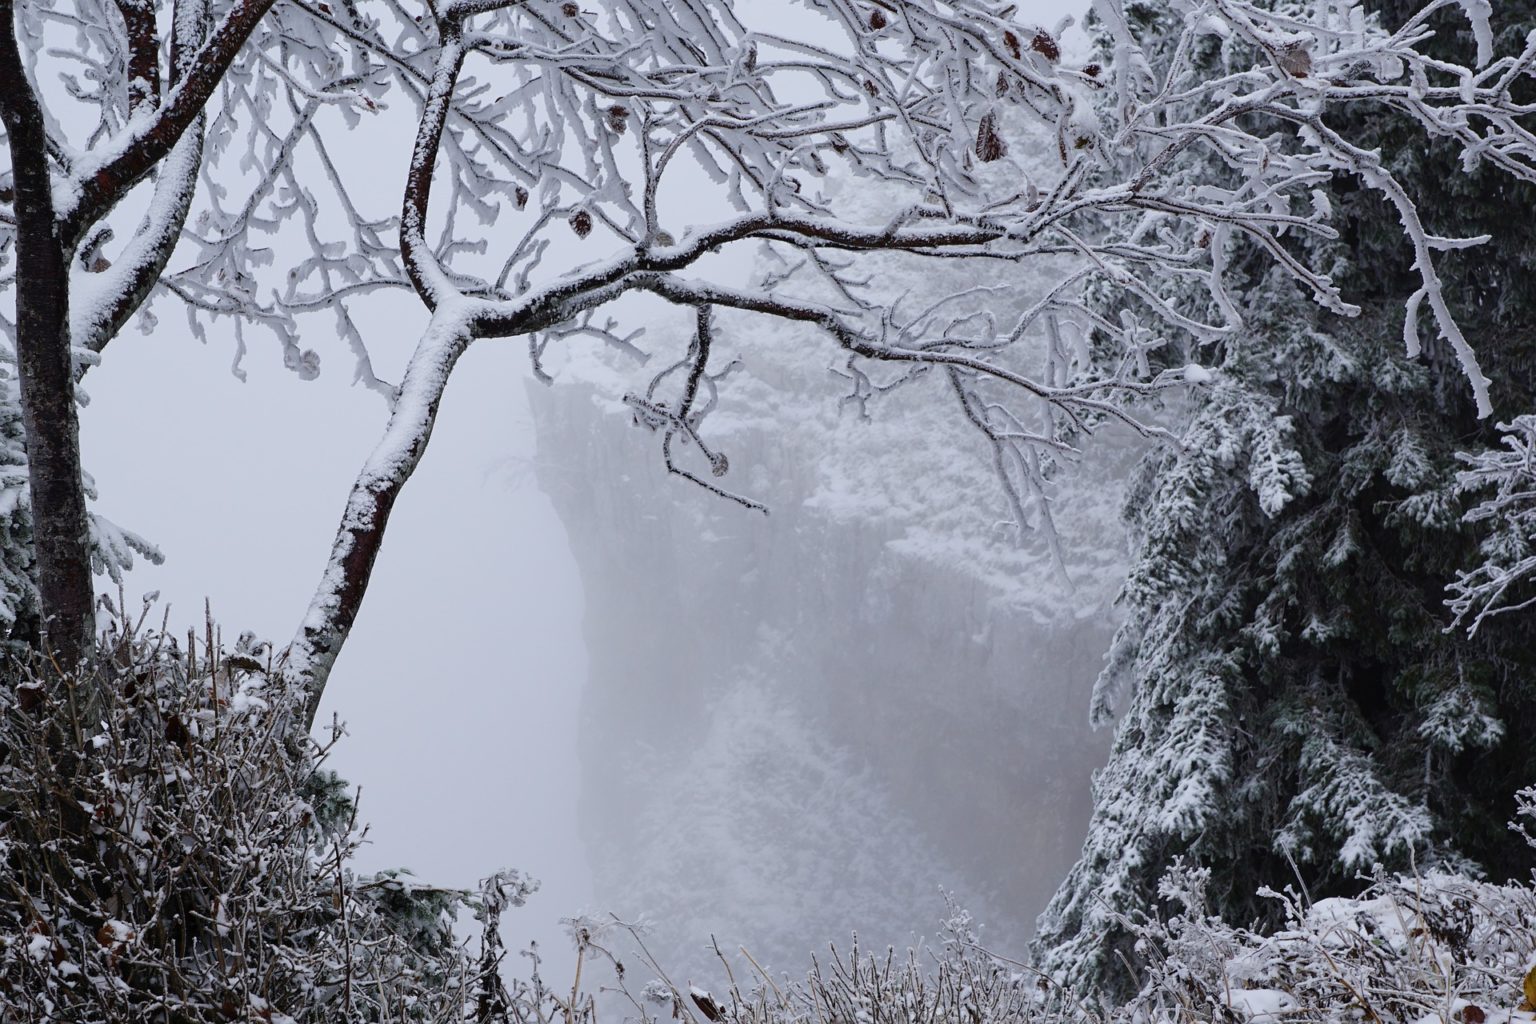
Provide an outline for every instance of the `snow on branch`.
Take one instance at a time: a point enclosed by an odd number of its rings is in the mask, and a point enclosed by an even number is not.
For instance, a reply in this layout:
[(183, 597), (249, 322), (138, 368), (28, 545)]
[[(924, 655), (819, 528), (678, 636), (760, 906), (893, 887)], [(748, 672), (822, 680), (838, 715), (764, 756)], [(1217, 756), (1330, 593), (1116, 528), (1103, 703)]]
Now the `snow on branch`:
[[(399, 412), (407, 393), (381, 380), (355, 309), (380, 292), (413, 291), (434, 314), (410, 367), (445, 366), (443, 340), (521, 339), (543, 377), (553, 348), (592, 334), (685, 372), (722, 404), (731, 397), (702, 364), (700, 334), (639, 344), (633, 303), (604, 308), (633, 292), (722, 313), (708, 330), (735, 355), (776, 341), (763, 318), (813, 324), (832, 344), (860, 409), (891, 386), (943, 386), (990, 451), (1014, 522), (1049, 525), (1045, 470), (1105, 422), (1166, 438), (1145, 410), (1149, 396), (1210, 380), (1200, 347), (1243, 329), (1232, 265), (1255, 251), (1335, 313), (1356, 312), (1311, 252), (1336, 235), (1323, 186), (1343, 174), (1382, 194), (1396, 211), (1420, 281), (1406, 302), (1408, 351), (1417, 352), (1421, 310), (1457, 355), (1481, 414), (1490, 389), (1435, 267), (1439, 253), (1483, 240), (1440, 237), (1389, 158), (1342, 130), (1363, 107), (1459, 145), (1465, 162), (1536, 180), (1528, 85), (1536, 64), (1536, 33), (1513, 55), (1493, 51), (1495, 12), (1478, 0), (1434, 0), (1400, 26), (1382, 26), (1359, 2), (1182, 0), (1167, 15), (1183, 26), (1165, 46), (1112, 0), (1093, 4), (1104, 52), (1084, 60), (1062, 44), (1070, 23), (1042, 24), (1003, 0), (815, 0), (803, 6), (622, 0), (462, 0), (449, 4), (217, 1), (199, 25), (186, 2), (130, 18), (96, 0), (76, 10), (45, 0), (22, 0), (17, 35), (43, 81), (95, 116), (47, 119), (60, 236), (82, 248), (73, 280), (78, 347), (97, 353), (132, 314), (163, 298), (183, 306), (194, 334), (219, 321), (236, 326), (236, 372), (252, 330), (275, 338), (285, 364), (305, 378), (321, 369), (313, 334), (338, 335), (351, 352), (356, 376)], [(430, 432), (445, 375), (432, 374), (369, 462), (349, 508), (403, 486)], [(671, 392), (632, 403), (638, 421), (659, 431), (663, 462), (677, 472), (678, 441), (727, 469)], [(373, 208), (379, 169), (350, 158), (357, 141), (415, 128), (397, 207)], [(331, 563), (303, 635), (327, 615), (338, 645), (357, 610), (333, 599), (364, 592), (370, 558)], [(975, 284), (917, 311), (904, 309), (907, 283), (961, 260)], [(1423, 51), (1441, 12), (1469, 20), (1477, 49), (1457, 61)], [(114, 221), (113, 211), (151, 172), (158, 176), (142, 232)], [(16, 230), (9, 167), (0, 167), (0, 292)], [(1023, 273), (1048, 279), (1041, 301), (1021, 309), (1008, 285)], [(172, 23), (169, 68), (146, 43), (145, 33)], [(741, 285), (738, 254), (781, 268)], [(73, 49), (42, 45), (63, 28)], [(294, 664), (322, 665), (298, 646)]]
[(1449, 587), (1447, 604), (1456, 617), (1456, 626), (1465, 625), (1471, 635), (1491, 617), (1527, 608), (1536, 603), (1531, 583), (1536, 579), (1536, 415), (1524, 415), (1499, 425), (1504, 447), (1459, 456), (1468, 467), (1457, 476), (1458, 489), (1465, 493), (1491, 493), (1465, 515), (1465, 522), (1491, 524), (1491, 529), (1481, 544), (1482, 564), (1472, 571), (1462, 571)]
[[(440, 11), (413, 67), (422, 111), (400, 225), (403, 266), (426, 305), (463, 322), (471, 338), (527, 337), (540, 376), (551, 341), (583, 334), (599, 306), (641, 290), (694, 310), (731, 309), (816, 325), (845, 353), (860, 406), (875, 393), (863, 363), (942, 368), (962, 414), (985, 436), (1016, 523), (1030, 501), (1050, 533), (1042, 455), (1059, 454), (1106, 420), (1168, 438), (1136, 411), (1136, 402), (1167, 388), (1210, 379), (1201, 366), (1152, 374), (1150, 354), (1172, 343), (1188, 351), (1242, 327), (1226, 279), (1233, 244), (1244, 238), (1326, 306), (1347, 316), (1357, 311), (1291, 239), (1336, 237), (1319, 187), (1342, 172), (1383, 193), (1397, 209), (1423, 285), (1409, 303), (1409, 347), (1416, 346), (1415, 312), (1426, 302), (1461, 361), (1480, 411), (1488, 410), (1487, 384), (1441, 290), (1434, 253), (1479, 241), (1436, 237), (1378, 154), (1351, 143), (1327, 121), (1344, 104), (1394, 110), (1518, 176), (1536, 177), (1536, 150), (1510, 86), (1531, 73), (1533, 51), (1458, 68), (1415, 49), (1428, 37), (1423, 13), (1393, 33), (1377, 26), (1357, 7), (1285, 5), (1273, 10), (1226, 0), (1187, 5), (1185, 33), (1172, 54), (1147, 54), (1114, 3), (1099, 12), (1115, 39), (1111, 67), (1063, 59), (1059, 27), (1017, 23), (1012, 9), (962, 0), (871, 9), (816, 4), (806, 25), (752, 22), (753, 10), (642, 5), (588, 10), (577, 5), (456, 6)], [(684, 439), (720, 477), (730, 462), (704, 442), (686, 410), (708, 359), (711, 313), (699, 312), (699, 328), (648, 389), (627, 399), (637, 422), (658, 432), (667, 469), (751, 508), (758, 505), (679, 466), (673, 444)], [(902, 273), (958, 258), (1000, 273), (1022, 265), (1059, 276), (1043, 301), (1012, 316), (985, 285), (904, 321), (897, 318)], [(757, 287), (726, 285), (710, 267), (744, 242), (768, 247), (792, 268)], [(1065, 358), (1064, 331), (1123, 353), (1110, 361)], [(504, 148), (465, 144), (472, 123), (488, 124)], [(1210, 35), (1226, 50), (1215, 71), (1194, 52)], [(658, 401), (658, 385), (683, 370), (684, 397)], [(1206, 291), (1214, 320), (1182, 297)], [(1123, 306), (1113, 318), (1091, 292)]]

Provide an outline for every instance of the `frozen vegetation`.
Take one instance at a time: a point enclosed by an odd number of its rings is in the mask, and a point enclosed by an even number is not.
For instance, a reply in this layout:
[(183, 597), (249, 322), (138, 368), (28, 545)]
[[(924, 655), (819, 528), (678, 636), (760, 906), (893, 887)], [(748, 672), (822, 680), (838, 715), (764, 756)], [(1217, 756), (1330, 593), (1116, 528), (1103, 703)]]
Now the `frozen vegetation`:
[[(1292, 1020), (1483, 1024), (1536, 1016), (1530, 838), (1536, 734), (1536, 427), (1536, 11), (1529, 0), (1094, 0), (1085, 27), (1000, 0), (810, 0), (803, 4), (677, 0), (0, 0), (0, 862), (0, 1019), (75, 1024), (348, 1021), (591, 1024), (600, 1017), (740, 1024), (972, 1024)], [(538, 478), (569, 526), (588, 598), (583, 827), (610, 912), (572, 919), (577, 964), (569, 983), (510, 953), (503, 918), (534, 886), (508, 870), (465, 892), (350, 866), (362, 831), (314, 716), (360, 615), (395, 504), (415, 474), (472, 345), (525, 345), (537, 390)], [(195, 338), (231, 344), (236, 375), (258, 337), (303, 381), (338, 353), (380, 401), (382, 428), (350, 483), (310, 601), (286, 644), (168, 629), (123, 604), (123, 574), (156, 546), (99, 516), (81, 459), (77, 407), (126, 326), (168, 335), (167, 307)], [(364, 330), (360, 311), (384, 294), (410, 311), (388, 330)], [(381, 153), (397, 156), (404, 187), (379, 195)], [(534, 707), (509, 732), (542, 727)]]
[[(581, 1022), (614, 1015), (655, 1024), (802, 1024), (807, 1021), (908, 1024), (1189, 1024), (1193, 1022), (1493, 1024), (1536, 1019), (1536, 890), (1528, 883), (1497, 884), (1439, 872), (1370, 878), (1358, 897), (1314, 899), (1292, 887), (1260, 894), (1280, 907), (1281, 926), (1261, 933), (1234, 926), (1210, 911), (1210, 871), (1177, 863), (1159, 885), (1167, 912), (1125, 921), (1144, 963), (1131, 998), (1119, 1004), (1080, 990), (1002, 951), (954, 904), (934, 938), (914, 948), (882, 948), (854, 939), (777, 971), (750, 953), (715, 946), (717, 959), (689, 969), (665, 962), (646, 934), (608, 918), (573, 921), (581, 965), (573, 979), (540, 977), (536, 962), (509, 957), (503, 935), (536, 885), (511, 871), (493, 875), (475, 891), (444, 890), (396, 873), (359, 877), (348, 865), (360, 839), (357, 810), (317, 750), (292, 729), (303, 709), (278, 682), (269, 647), (246, 638), (225, 649), (212, 625), (181, 643), (122, 619), (109, 637), (124, 688), (104, 703), (83, 682), (55, 691), (41, 674), (20, 673), (0, 734), (10, 756), (0, 767), (0, 797), (6, 808), (6, 882), (27, 896), (0, 903), (0, 1012), (17, 1021), (420, 1021)], [(60, 697), (90, 708), (95, 729), (69, 748), (46, 725)], [(1520, 833), (1531, 846), (1536, 789), (1520, 793)], [(478, 922), (473, 941), (454, 935), (455, 911)], [(879, 842), (890, 822), (855, 820)]]

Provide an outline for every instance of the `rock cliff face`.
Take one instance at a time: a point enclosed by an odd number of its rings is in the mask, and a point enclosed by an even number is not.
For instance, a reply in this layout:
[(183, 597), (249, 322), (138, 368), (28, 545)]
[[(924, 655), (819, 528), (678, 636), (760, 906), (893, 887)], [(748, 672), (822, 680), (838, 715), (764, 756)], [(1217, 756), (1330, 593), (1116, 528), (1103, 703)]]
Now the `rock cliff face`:
[(728, 952), (743, 944), (760, 960), (798, 972), (810, 951), (858, 932), (866, 949), (934, 934), (947, 913), (941, 886), (986, 925), (989, 945), (1021, 953), (1034, 919), (1079, 851), (1090, 808), (1089, 779), (1109, 740), (1087, 728), (1087, 700), (1114, 623), (1110, 601), (1124, 561), (1115, 455), (1062, 478), (1055, 509), (1074, 583), (1064, 582), (1040, 542), (997, 522), (1005, 507), (987, 460), (941, 389), (915, 386), (887, 395), (871, 423), (840, 407), (825, 370), (785, 331), (766, 341), (744, 323), (736, 335), (745, 372), (722, 383), (721, 409), (708, 422), (712, 442), (730, 453), (729, 483), (772, 506), (766, 517), (665, 474), (653, 435), (632, 425), (611, 369), (594, 361), (566, 371), (579, 382), (530, 389), (538, 442), (537, 477), (568, 529), (583, 579), (590, 667), (581, 720), (582, 820), (600, 907), (652, 921), (651, 951), (701, 977), (711, 934)]

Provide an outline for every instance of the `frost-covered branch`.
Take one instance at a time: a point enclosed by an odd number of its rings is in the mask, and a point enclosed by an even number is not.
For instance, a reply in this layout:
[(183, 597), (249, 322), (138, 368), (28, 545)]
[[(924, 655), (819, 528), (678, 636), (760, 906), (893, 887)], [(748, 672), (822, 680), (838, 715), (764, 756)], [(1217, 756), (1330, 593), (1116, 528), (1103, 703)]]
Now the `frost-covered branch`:
[[(77, 11), (46, 0), (17, 0), (18, 46), (88, 117), (43, 112), (34, 143), (57, 199), (53, 223), (70, 279), (70, 345), (91, 354), (159, 296), (182, 305), (195, 334), (219, 322), (235, 326), (237, 371), (252, 329), (276, 338), (285, 363), (304, 378), (320, 372), (320, 353), (303, 342), (317, 313), (331, 317), (363, 381), (393, 404), (385, 442), (361, 474), (355, 496), (391, 502), (424, 449), (443, 380), (455, 353), (476, 340), (519, 339), (543, 375), (549, 348), (592, 333), (640, 351), (610, 302), (640, 291), (709, 315), (715, 350), (751, 351), (738, 326), (768, 318), (814, 325), (836, 348), (860, 408), (891, 387), (944, 386), (990, 452), (1013, 520), (1048, 525), (1046, 469), (1106, 421), (1163, 436), (1139, 407), (1161, 390), (1208, 379), (1202, 369), (1151, 372), (1155, 351), (1184, 353), (1163, 366), (1195, 362), (1201, 345), (1243, 329), (1226, 265), (1243, 239), (1332, 311), (1355, 310), (1295, 239), (1335, 235), (1320, 185), (1343, 173), (1382, 193), (1396, 209), (1421, 282), (1407, 304), (1406, 344), (1415, 351), (1421, 308), (1456, 351), (1481, 411), (1489, 389), (1435, 269), (1441, 252), (1481, 241), (1440, 237), (1388, 159), (1337, 128), (1336, 112), (1363, 107), (1398, 114), (1512, 175), (1536, 177), (1529, 93), (1536, 38), (1515, 54), (1497, 55), (1486, 5), (1435, 0), (1401, 26), (1381, 26), (1356, 2), (1198, 0), (1179, 8), (1184, 27), (1173, 48), (1148, 46), (1118, 0), (1095, 4), (1104, 54), (1082, 62), (1063, 53), (1063, 25), (1044, 25), (999, 0), (894, 0), (871, 6), (819, 0), (788, 17), (771, 5), (470, 0), (439, 6), (218, 0), (206, 14), (188, 0), (91, 0)], [(367, 570), (386, 516), (357, 516), (349, 503), (329, 568), (291, 659), (317, 694), (366, 588)], [(398, 391), (376, 376), (374, 347), (352, 312), (367, 295), (410, 287), (434, 314)], [(356, 167), (335, 158), (340, 132), (385, 129), (405, 116), (416, 134), (398, 207), (374, 210)], [(678, 443), (703, 452), (712, 473), (729, 461), (704, 443), (674, 394), (655, 389), (636, 419), (658, 430), (663, 463), (683, 473)], [(943, 260), (976, 267), (978, 285), (924, 311), (905, 310), (896, 278)], [(1444, 9), (1469, 17), (1478, 46), (1459, 64), (1422, 53), (1429, 18)], [(727, 404), (731, 386), (702, 366), (699, 332), (659, 360)], [(747, 249), (779, 265), (751, 286), (722, 284), (716, 258)], [(1054, 279), (1034, 307), (1011, 309), (1006, 283), (1021, 265)], [(0, 261), (25, 232), (12, 184), (0, 190)], [(114, 213), (152, 173), (156, 181), (136, 231)], [(73, 50), (45, 49), (43, 34), (72, 30)]]
[[(1424, 285), (1408, 302), (1412, 346), (1416, 310), (1426, 302), (1459, 355), (1481, 409), (1488, 388), (1434, 273), (1435, 253), (1480, 241), (1436, 237), (1383, 160), (1332, 129), (1330, 113), (1348, 104), (1394, 110), (1516, 175), (1532, 177), (1535, 153), (1516, 86), (1532, 73), (1532, 51), (1502, 58), (1481, 51), (1463, 67), (1420, 54), (1425, 14), (1389, 31), (1354, 6), (1290, 4), (1271, 9), (1229, 0), (1190, 4), (1180, 46), (1163, 58), (1146, 52), (1116, 3), (1099, 12), (1114, 49), (1108, 67), (1064, 60), (1057, 27), (1028, 24), (981, 0), (873, 8), (815, 5), (815, 28), (753, 22), (762, 12), (734, 7), (493, 5), (439, 9), (428, 26), (400, 30), (413, 46), (380, 58), (421, 107), (402, 209), (399, 264), (426, 305), (462, 325), (469, 339), (527, 338), (539, 374), (551, 343), (583, 334), (597, 310), (625, 293), (650, 292), (688, 309), (732, 310), (814, 325), (846, 353), (860, 403), (877, 393), (861, 364), (943, 368), (958, 409), (986, 438), (1015, 521), (1025, 522), (1025, 503), (1047, 509), (1043, 467), (1105, 420), (1167, 438), (1134, 407), (1160, 390), (1209, 379), (1201, 367), (1150, 374), (1149, 354), (1170, 344), (1189, 351), (1243, 327), (1225, 285), (1229, 246), (1243, 236), (1334, 312), (1356, 312), (1325, 272), (1308, 265), (1288, 239), (1301, 233), (1335, 237), (1319, 186), (1338, 173), (1353, 174), (1395, 204)], [(881, 268), (960, 259), (999, 269), (1025, 263), (1060, 275), (1044, 300), (1005, 323), (987, 287), (905, 319)], [(713, 476), (730, 462), (705, 444), (673, 398), (656, 397), (666, 371), (630, 403), (638, 422), (658, 431), (666, 467), (717, 490), (676, 463), (678, 440), (702, 452)], [(764, 244), (791, 268), (759, 287), (724, 286), (701, 278), (716, 252)], [(1227, 72), (1212, 76), (1189, 57), (1207, 39), (1229, 50)], [(1214, 319), (1167, 297), (1174, 284), (1206, 289)], [(687, 347), (664, 362), (696, 380), (702, 335), (696, 329)], [(1090, 290), (1118, 298), (1118, 319), (1083, 301)], [(1119, 359), (1070, 357), (1089, 340)], [(416, 417), (412, 446), (425, 445), (431, 418)], [(1478, 39), (1487, 32), (1486, 11), (1469, 6)], [(331, 627), (342, 642), (353, 610)], [(711, 317), (708, 336), (733, 329)], [(1209, 175), (1208, 157), (1232, 174)]]
[(1462, 571), (1448, 589), (1448, 605), (1456, 617), (1456, 626), (1465, 625), (1472, 635), (1489, 618), (1531, 607), (1536, 601), (1532, 585), (1536, 578), (1536, 416), (1524, 415), (1499, 425), (1505, 447), (1459, 456), (1469, 467), (1458, 474), (1457, 485), (1462, 492), (1488, 495), (1464, 516), (1466, 522), (1489, 524), (1489, 531), (1481, 543), (1482, 564), (1470, 571)]

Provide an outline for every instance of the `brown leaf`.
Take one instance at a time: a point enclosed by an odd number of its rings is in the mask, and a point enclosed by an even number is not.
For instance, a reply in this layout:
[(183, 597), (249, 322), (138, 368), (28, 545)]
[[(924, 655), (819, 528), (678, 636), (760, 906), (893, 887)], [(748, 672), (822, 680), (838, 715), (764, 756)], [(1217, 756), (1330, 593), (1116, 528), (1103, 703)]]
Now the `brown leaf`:
[(18, 686), (16, 690), (17, 703), (19, 708), (24, 712), (30, 713), (37, 710), (43, 704), (44, 690), (41, 684), (31, 683)]
[(1304, 43), (1292, 42), (1284, 45), (1276, 55), (1279, 66), (1289, 75), (1296, 78), (1306, 78), (1312, 70), (1312, 59), (1309, 51)]
[(1031, 42), (1031, 49), (1039, 53), (1049, 61), (1054, 62), (1060, 59), (1060, 47), (1051, 35), (1041, 31), (1034, 36)]
[(1007, 154), (1007, 147), (997, 129), (995, 113), (989, 112), (982, 117), (978, 126), (975, 144), (976, 156), (983, 162), (994, 162)]
[(135, 932), (125, 924), (115, 921), (107, 921), (98, 930), (95, 937), (100, 946), (109, 948), (127, 943), (135, 937)]
[(719, 1006), (708, 993), (691, 991), (689, 996), (709, 1020), (715, 1022), (722, 1022), (725, 1018), (725, 1014)]
[(1013, 31), (1005, 31), (1003, 38), (1004, 43), (1015, 60), (1022, 58), (1022, 50), (1018, 36)]
[(164, 730), (164, 736), (167, 741), (176, 745), (185, 751), (191, 742), (191, 734), (178, 715), (173, 714), (167, 718)]
[(223, 667), (229, 672), (239, 672), (256, 673), (262, 671), (263, 667), (262, 663), (250, 655), (238, 653), (234, 653), (224, 656)]
[(1466, 1024), (1483, 1024), (1486, 1020), (1486, 1014), (1484, 1010), (1478, 1006), (1473, 1004), (1468, 1004), (1461, 1009), (1458, 1014), (1459, 1019)]

